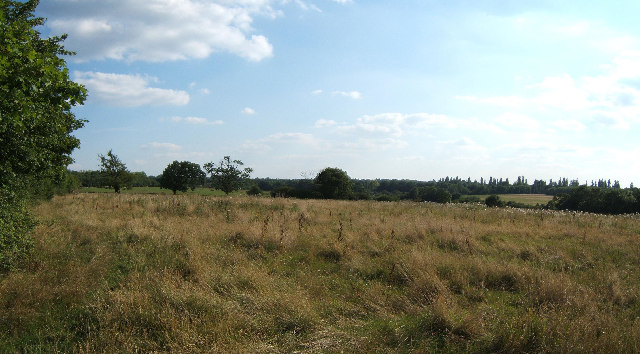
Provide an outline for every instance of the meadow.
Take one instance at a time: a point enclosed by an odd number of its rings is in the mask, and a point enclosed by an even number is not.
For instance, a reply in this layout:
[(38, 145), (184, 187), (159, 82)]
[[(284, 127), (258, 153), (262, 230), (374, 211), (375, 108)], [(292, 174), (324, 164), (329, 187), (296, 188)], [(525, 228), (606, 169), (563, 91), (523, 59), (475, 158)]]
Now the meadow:
[[(499, 194), (500, 199), (505, 202), (512, 202), (519, 203), (532, 206), (541, 205), (545, 205), (554, 198), (552, 195), (538, 194)], [(467, 197), (475, 197), (483, 201), (490, 195), (471, 195)]]
[[(171, 190), (158, 187), (133, 187), (129, 188), (125, 188), (121, 190), (121, 194), (147, 194), (174, 195)], [(209, 196), (225, 196), (225, 193), (216, 189), (199, 187), (194, 190), (189, 189), (187, 192), (178, 192), (178, 194)], [(114, 192), (113, 188), (89, 187), (83, 187), (78, 191), (81, 193), (104, 193), (109, 194)], [(229, 194), (232, 196), (239, 196), (246, 195), (246, 191), (236, 191)]]
[(33, 208), (40, 222), (34, 234), (35, 247), (31, 260), (20, 269), (0, 276), (0, 352), (292, 352), (427, 352), (640, 352), (640, 216), (632, 215), (613, 216), (533, 210), (487, 208), (480, 204), (442, 204), (401, 202), (297, 200), (235, 196), (231, 198), (199, 195), (89, 194), (84, 193), (56, 197)]

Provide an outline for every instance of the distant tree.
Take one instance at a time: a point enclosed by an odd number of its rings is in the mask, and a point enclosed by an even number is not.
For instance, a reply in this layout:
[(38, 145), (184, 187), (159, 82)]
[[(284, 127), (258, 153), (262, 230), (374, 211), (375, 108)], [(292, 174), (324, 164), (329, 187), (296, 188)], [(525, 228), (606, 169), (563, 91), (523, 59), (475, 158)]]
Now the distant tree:
[(489, 207), (502, 207), (505, 205), (498, 195), (489, 195), (485, 200), (485, 204)]
[(101, 163), (101, 172), (104, 176), (107, 184), (114, 189), (116, 193), (120, 193), (121, 188), (127, 186), (131, 180), (131, 175), (126, 166), (110, 149), (105, 157), (104, 155), (99, 155)]
[(314, 181), (323, 198), (328, 199), (348, 199), (352, 193), (353, 184), (350, 178), (345, 171), (337, 168), (324, 168), (316, 177)]
[(221, 190), (227, 194), (240, 189), (253, 171), (251, 168), (246, 168), (242, 169), (243, 163), (239, 160), (231, 160), (230, 156), (225, 156), (217, 165), (212, 162), (207, 163), (203, 166), (206, 172), (211, 175), (211, 179), (212, 187)]
[(258, 196), (262, 194), (262, 190), (260, 188), (257, 184), (253, 184), (247, 192), (247, 195), (256, 196)]
[(421, 187), (413, 190), (410, 194), (410, 198), (416, 200), (421, 201), (425, 201), (441, 203), (446, 203), (451, 202), (452, 198), (452, 194), (446, 190), (441, 188), (431, 187)]
[(159, 183), (153, 177), (149, 176), (147, 176), (145, 172), (132, 172), (131, 175), (131, 180), (130, 185), (133, 187), (150, 187), (159, 186)]
[(187, 161), (177, 162), (179, 161), (174, 161), (166, 167), (160, 179), (160, 187), (172, 190), (174, 195), (178, 191), (186, 192), (190, 188), (195, 191), (196, 186), (204, 184), (205, 177), (205, 173), (201, 170), (200, 165)]

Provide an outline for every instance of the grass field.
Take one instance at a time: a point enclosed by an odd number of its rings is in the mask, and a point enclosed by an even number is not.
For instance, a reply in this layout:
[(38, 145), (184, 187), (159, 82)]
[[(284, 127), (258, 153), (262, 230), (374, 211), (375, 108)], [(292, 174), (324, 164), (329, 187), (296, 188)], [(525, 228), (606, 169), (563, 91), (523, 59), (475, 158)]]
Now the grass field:
[[(121, 194), (150, 194), (173, 195), (172, 191), (168, 189), (163, 189), (159, 187), (131, 187), (133, 188), (122, 189)], [(190, 195), (213, 196), (224, 196), (225, 192), (218, 190), (214, 190), (210, 188), (197, 188), (194, 190), (189, 189), (186, 193), (181, 192), (177, 192), (178, 196), (183, 194)], [(88, 187), (83, 187), (78, 191), (81, 193), (114, 193), (114, 189), (110, 188)], [(246, 195), (246, 191), (236, 191), (229, 194), (232, 196)]]
[(67, 195), (39, 205), (34, 211), (41, 221), (35, 233), (35, 249), (32, 261), (23, 269), (0, 276), (0, 352), (292, 352), (430, 352), (640, 352), (640, 218), (636, 216), (605, 216), (532, 210), (485, 208), (481, 205), (298, 200), (240, 197), (229, 198), (194, 195), (95, 194)]
[[(509, 202), (509, 201), (524, 204), (534, 206), (538, 204), (542, 205), (546, 205), (549, 201), (553, 199), (553, 196), (549, 195), (541, 194), (500, 194), (499, 196), (502, 201)], [(477, 197), (483, 201), (490, 195), (471, 195), (468, 197)]]

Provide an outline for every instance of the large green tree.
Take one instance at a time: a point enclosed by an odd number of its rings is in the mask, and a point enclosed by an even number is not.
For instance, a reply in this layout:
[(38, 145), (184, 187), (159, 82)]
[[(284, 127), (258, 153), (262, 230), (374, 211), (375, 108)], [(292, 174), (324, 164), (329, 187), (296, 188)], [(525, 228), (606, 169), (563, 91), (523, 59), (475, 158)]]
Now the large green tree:
[(228, 195), (230, 193), (241, 188), (243, 184), (249, 177), (253, 170), (250, 168), (242, 168), (243, 164), (241, 160), (231, 160), (230, 156), (225, 156), (217, 165), (212, 162), (207, 163), (203, 166), (207, 173), (211, 174), (211, 181), (214, 188), (221, 190)]
[(71, 163), (71, 152), (79, 146), (79, 140), (70, 134), (84, 125), (84, 121), (76, 118), (72, 111), (73, 106), (82, 104), (87, 96), (83, 86), (70, 80), (63, 56), (71, 54), (62, 45), (65, 36), (42, 38), (36, 28), (44, 23), (44, 19), (33, 16), (33, 12), (38, 4), (38, 0), (22, 1), (0, 0), (0, 237), (0, 270), (12, 268), (29, 249), (29, 232), (33, 225), (26, 210), (25, 201), (29, 193), (28, 186), (33, 186), (40, 180), (49, 180), (59, 178), (64, 175), (67, 165)]
[(116, 193), (120, 193), (121, 188), (129, 185), (132, 179), (132, 175), (128, 170), (125, 164), (109, 149), (106, 156), (100, 154), (99, 156), (101, 163), (101, 172), (105, 178), (106, 183), (115, 190)]
[(177, 191), (187, 192), (189, 188), (195, 191), (196, 186), (204, 184), (205, 178), (205, 173), (201, 170), (200, 165), (187, 161), (177, 162), (179, 161), (174, 161), (166, 167), (160, 179), (160, 187), (172, 190), (175, 195)]
[(350, 178), (345, 171), (337, 168), (324, 168), (316, 177), (314, 181), (323, 198), (328, 199), (348, 199), (352, 194), (353, 184)]

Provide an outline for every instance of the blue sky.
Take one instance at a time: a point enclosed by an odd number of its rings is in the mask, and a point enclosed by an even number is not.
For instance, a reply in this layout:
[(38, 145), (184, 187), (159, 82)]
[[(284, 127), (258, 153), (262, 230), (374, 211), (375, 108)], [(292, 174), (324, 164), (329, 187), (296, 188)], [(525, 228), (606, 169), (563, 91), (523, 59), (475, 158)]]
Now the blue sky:
[(98, 169), (98, 155), (111, 149), (133, 170), (157, 176), (173, 160), (186, 160), (202, 164), (229, 155), (253, 168), (255, 177), (309, 178), (325, 167), (339, 167), (355, 178), (402, 178), (428, 180), (449, 176), (465, 178), (525, 176), (529, 179), (576, 178), (583, 182), (604, 178), (619, 179), (623, 185), (640, 184), (640, 143), (640, 25), (637, 20), (640, 4), (634, 1), (481, 1), (246, 0), (42, 0), (36, 14), (48, 18), (43, 35), (69, 33), (65, 46), (78, 54), (67, 59), (72, 78), (89, 88), (89, 100), (74, 112), (89, 123), (76, 133), (83, 145), (73, 154), (76, 170)]

